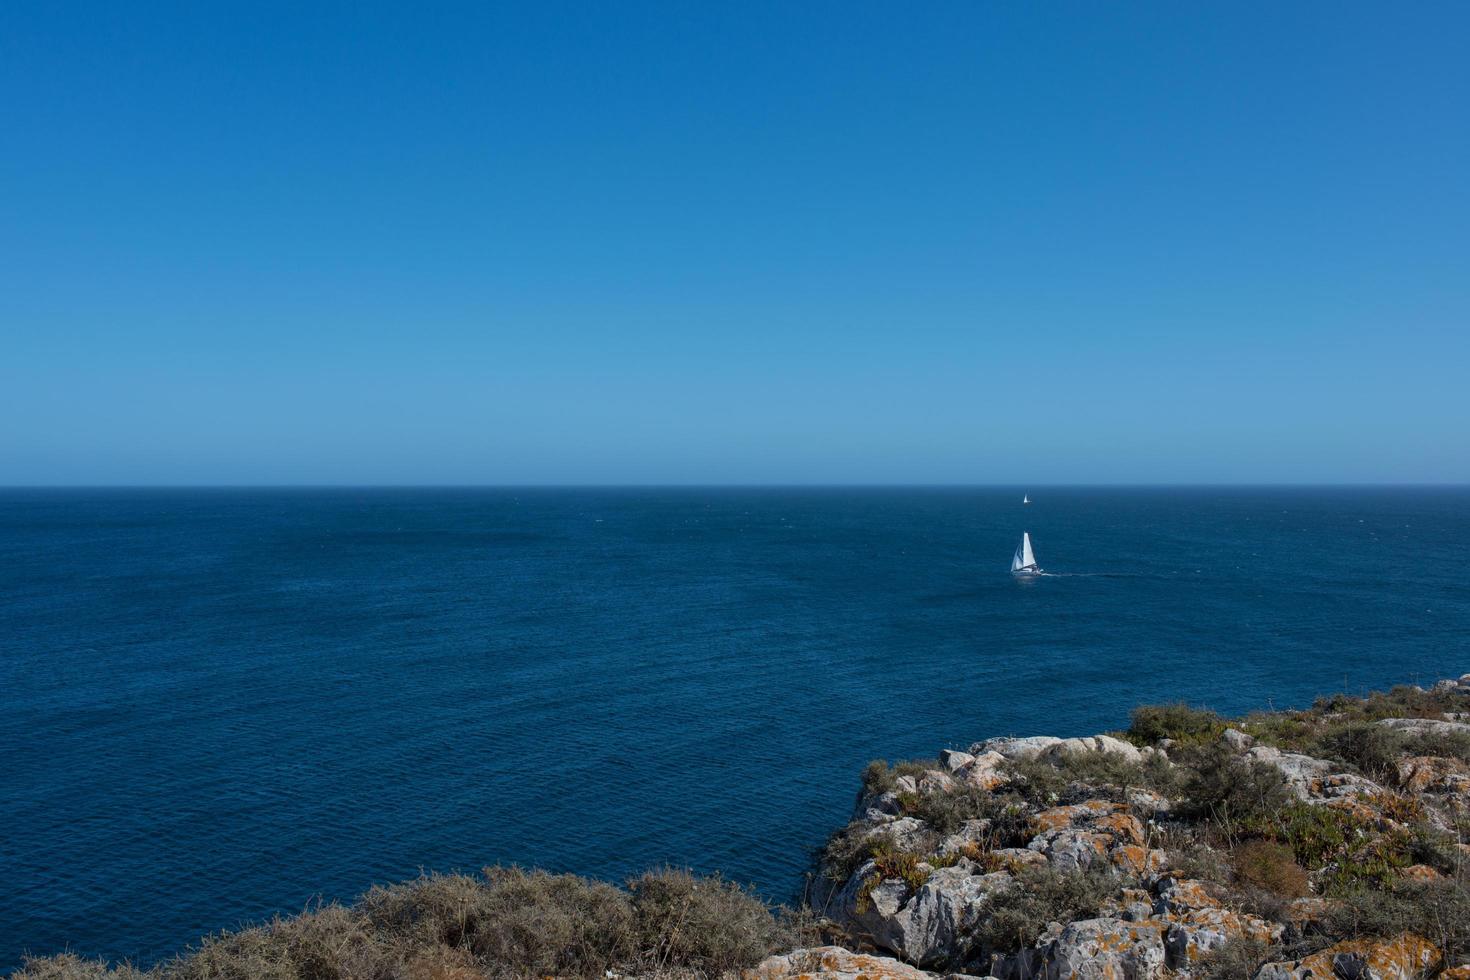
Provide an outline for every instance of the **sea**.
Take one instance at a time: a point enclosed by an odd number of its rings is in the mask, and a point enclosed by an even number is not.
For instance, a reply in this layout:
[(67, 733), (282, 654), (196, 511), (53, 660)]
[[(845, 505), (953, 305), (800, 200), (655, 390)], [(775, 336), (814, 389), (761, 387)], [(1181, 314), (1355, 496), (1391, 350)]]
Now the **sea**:
[[(1230, 713), (1305, 705), (1321, 694), (1421, 683), (1470, 671), (1470, 488), (1051, 487), (912, 488), (0, 490), (0, 970), (56, 950), (150, 964), (212, 932), (287, 914), (420, 873), (520, 864), (617, 880), (661, 864), (723, 873), (774, 901), (800, 900), (813, 850), (849, 818), (861, 767), (870, 759), (922, 757), (991, 736), (1120, 730), (1137, 703), (1181, 701)], [(1046, 575), (1019, 581), (1007, 569), (1024, 530)]]

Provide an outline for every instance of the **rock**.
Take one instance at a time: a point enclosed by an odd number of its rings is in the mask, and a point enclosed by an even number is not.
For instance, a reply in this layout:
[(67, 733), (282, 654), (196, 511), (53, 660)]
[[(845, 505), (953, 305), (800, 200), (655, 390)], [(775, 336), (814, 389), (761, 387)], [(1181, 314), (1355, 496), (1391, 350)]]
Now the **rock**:
[(1441, 735), (1470, 734), (1470, 723), (1434, 719), (1416, 718), (1388, 718), (1376, 722), (1381, 726), (1412, 734), (1432, 734)]
[(1130, 922), (1147, 920), (1152, 914), (1152, 897), (1146, 890), (1134, 888), (1123, 888), (1117, 895), (1105, 901), (1100, 911), (1106, 917), (1123, 919)]
[(1228, 728), (1222, 733), (1221, 741), (1234, 751), (1239, 752), (1245, 752), (1255, 745), (1255, 740), (1252, 736), (1233, 728)]
[(1159, 881), (1155, 887), (1158, 900), (1155, 906), (1155, 912), (1161, 914), (1189, 909), (1214, 908), (1219, 907), (1220, 903), (1213, 894), (1214, 887), (1209, 882), (1193, 879), (1182, 879), (1167, 875)]
[(1067, 829), (1047, 832), (1038, 835), (1028, 844), (1028, 848), (1043, 855), (1055, 870), (1064, 872), (1084, 869), (1090, 866), (1095, 860), (1106, 859), (1112, 840), (1107, 834), (1092, 831)]
[(1099, 918), (1072, 922), (1064, 927), (1056, 938), (1046, 945), (1042, 967), (1038, 980), (1155, 980), (1163, 975), (1166, 965), (1166, 952), (1163, 939), (1165, 925), (1151, 921), (1135, 922), (1114, 918)]
[(1168, 965), (1175, 970), (1187, 970), (1206, 954), (1233, 939), (1244, 938), (1270, 943), (1280, 941), (1285, 931), (1284, 925), (1269, 922), (1256, 916), (1220, 907), (1199, 907), (1168, 913), (1159, 919), (1170, 924), (1164, 940)]
[(1031, 817), (1032, 827), (1039, 831), (1059, 830), (1092, 823), (1097, 818), (1119, 813), (1125, 809), (1124, 805), (1103, 800), (1093, 799), (1082, 803), (1055, 807), (1040, 811)]
[(1376, 794), (1383, 792), (1382, 788), (1372, 781), (1353, 773), (1334, 772), (1334, 765), (1327, 761), (1296, 753), (1284, 753), (1270, 746), (1256, 745), (1246, 752), (1247, 758), (1275, 767), (1280, 771), (1295, 794), (1304, 801), (1311, 802)]
[(1400, 874), (1407, 880), (1423, 883), (1442, 880), (1444, 876), (1432, 867), (1424, 864), (1416, 864), (1403, 869)]
[(1164, 851), (1130, 844), (1117, 844), (1109, 852), (1109, 859), (1114, 867), (1126, 873), (1140, 875), (1156, 873), (1165, 867), (1167, 857)]
[(1422, 756), (1413, 756), (1400, 759), (1397, 764), (1397, 776), (1399, 785), (1405, 790), (1415, 793), (1434, 793), (1460, 795), (1470, 794), (1470, 767), (1456, 759)]
[(1000, 771), (1009, 760), (1001, 752), (990, 751), (971, 757), (972, 761), (964, 765), (955, 772), (955, 776), (965, 783), (987, 791), (992, 790), (1008, 782), (1008, 778)]
[(942, 768), (951, 773), (957, 772), (974, 763), (977, 756), (970, 753), (947, 749), (940, 753), (939, 760)]
[(995, 751), (1008, 760), (1023, 760), (1036, 758), (1043, 751), (1053, 745), (1060, 743), (1062, 739), (1052, 736), (1033, 736), (1021, 738), (994, 738), (976, 743), (969, 748), (970, 753), (978, 756)]
[(1136, 787), (1130, 787), (1127, 792), (1127, 798), (1129, 806), (1136, 811), (1146, 814), (1151, 813), (1167, 813), (1172, 809), (1172, 803), (1168, 798), (1154, 791)]
[(1038, 754), (1042, 757), (1054, 759), (1068, 754), (1098, 753), (1118, 756), (1129, 762), (1140, 762), (1142, 757), (1138, 748), (1129, 743), (1108, 735), (1099, 735), (1083, 738), (1071, 738), (1060, 740), (1045, 748)]
[(753, 969), (745, 970), (741, 975), (744, 980), (858, 980), (934, 980), (936, 975), (919, 969), (892, 958), (857, 953), (835, 946), (823, 946), (807, 949), (801, 949), (782, 955), (769, 957)]
[(1284, 753), (1272, 747), (1257, 745), (1248, 750), (1247, 758), (1278, 768), (1294, 792), (1303, 800), (1310, 799), (1312, 783), (1331, 773), (1333, 767), (1329, 762), (1297, 753)]
[(865, 806), (863, 818), (873, 821), (878, 821), (888, 818), (896, 817), (902, 813), (902, 805), (896, 793), (890, 791), (883, 793), (864, 801)]
[(877, 874), (876, 863), (869, 860), (849, 879), (835, 900), (837, 912), (876, 946), (922, 967), (951, 963), (963, 954), (984, 898), (993, 893), (1013, 886), (1014, 880), (1006, 873), (974, 874), (971, 865), (934, 869), (922, 886), (913, 891), (901, 880), (891, 879), (869, 884)]
[(917, 793), (926, 794), (936, 792), (953, 792), (957, 787), (955, 781), (948, 773), (938, 770), (928, 770), (919, 777), (916, 784)]
[(1342, 980), (1412, 980), (1435, 964), (1440, 958), (1439, 950), (1425, 939), (1412, 934), (1404, 934), (1387, 941), (1361, 940), (1344, 941), (1301, 960), (1267, 963), (1257, 972), (1255, 980), (1322, 980), (1334, 976)]
[(1128, 844), (1142, 845), (1146, 842), (1143, 825), (1134, 815), (1124, 812), (1117, 812), (1099, 818), (1092, 823), (1092, 828), (1098, 831), (1108, 833), (1117, 841)]
[(1448, 693), (1457, 691), (1460, 686), (1460, 681), (1452, 679), (1444, 679), (1435, 683), (1432, 690), (1437, 693)]
[(1283, 920), (1287, 926), (1296, 935), (1302, 935), (1315, 931), (1319, 931), (1332, 907), (1328, 900), (1315, 896), (1306, 896), (1285, 902)]

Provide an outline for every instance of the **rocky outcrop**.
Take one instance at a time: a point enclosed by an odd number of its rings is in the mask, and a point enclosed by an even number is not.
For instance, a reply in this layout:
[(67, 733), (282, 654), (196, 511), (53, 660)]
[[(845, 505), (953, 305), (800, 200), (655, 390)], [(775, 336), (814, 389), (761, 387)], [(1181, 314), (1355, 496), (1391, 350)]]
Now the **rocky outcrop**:
[(919, 966), (941, 965), (962, 959), (970, 946), (968, 938), (987, 895), (1011, 886), (1013, 879), (1007, 873), (985, 873), (968, 860), (961, 860), (958, 865), (934, 869), (920, 863), (917, 870), (927, 878), (917, 889), (900, 878), (885, 878), (871, 859), (854, 873), (836, 899), (835, 907), (851, 929), (878, 947), (894, 953)]
[(1044, 946), (1038, 980), (1154, 980), (1164, 974), (1167, 958), (1164, 937), (1166, 927), (1159, 922), (1148, 920), (1137, 922), (1120, 919), (1099, 918), (1076, 921), (1064, 926), (1056, 937)]
[(1339, 980), (1412, 980), (1421, 976), (1439, 960), (1439, 949), (1420, 936), (1405, 934), (1391, 940), (1381, 941), (1354, 940), (1340, 943), (1300, 960), (1268, 963), (1257, 972), (1256, 980), (1323, 980), (1330, 977)]
[[(934, 769), (906, 768), (891, 790), (860, 802), (855, 834), (871, 833), (889, 849), (863, 862), (836, 885), (828, 910), (849, 938), (922, 970), (964, 969), (1009, 980), (1144, 980), (1192, 976), (1221, 956), (1238, 956), (1244, 941), (1282, 950), (1326, 941), (1335, 903), (1309, 890), (1355, 866), (1421, 888), (1445, 882), (1444, 874), (1407, 848), (1416, 823), (1452, 829), (1470, 810), (1470, 761), (1425, 755), (1400, 757), (1391, 789), (1343, 762), (1292, 749), (1325, 743), (1309, 738), (1281, 741), (1279, 729), (1249, 719), (1235, 726), (1207, 724), (1145, 746), (1108, 734), (1079, 738), (1040, 736), (991, 738), (941, 753)], [(1299, 867), (1280, 832), (1232, 825), (1228, 837), (1270, 843), (1252, 882), (1224, 865), (1232, 857), (1220, 849), (1187, 856), (1191, 822), (1212, 810), (1187, 796), (1201, 758), (1257, 764), (1278, 772), (1287, 793), (1273, 797), (1272, 808), (1291, 810), (1309, 838), (1299, 853), (1322, 855), (1312, 867)], [(1418, 936), (1340, 943), (1300, 960), (1271, 960), (1254, 980), (1406, 980), (1439, 963), (1440, 951)], [(1055, 906), (1026, 904), (1027, 888), (1069, 877), (1102, 883), (1113, 891), (1018, 931), (986, 932), (995, 915)], [(1438, 736), (1470, 730), (1470, 675), (1437, 687), (1452, 708), (1445, 718), (1387, 718), (1383, 727)], [(1030, 936), (1021, 948), (988, 948), (991, 935)], [(1300, 724), (1348, 726), (1324, 708)], [(1250, 888), (1282, 889), (1264, 905), (1247, 895)], [(1216, 738), (1226, 754), (1202, 752)], [(1257, 814), (1269, 829), (1276, 810)], [(1369, 887), (1384, 887), (1382, 876), (1369, 879)]]
[[(939, 975), (913, 967), (897, 959), (853, 952), (838, 946), (822, 946), (770, 957), (757, 966), (743, 974), (743, 980), (938, 980)], [(957, 980), (959, 975), (949, 975)]]

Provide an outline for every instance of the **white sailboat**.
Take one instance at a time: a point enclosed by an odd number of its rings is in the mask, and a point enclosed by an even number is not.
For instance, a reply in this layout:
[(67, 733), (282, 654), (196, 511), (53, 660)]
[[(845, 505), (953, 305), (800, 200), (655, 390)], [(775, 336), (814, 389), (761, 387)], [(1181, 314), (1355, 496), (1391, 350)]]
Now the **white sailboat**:
[(1011, 568), (1011, 572), (1016, 575), (1038, 575), (1042, 571), (1036, 562), (1028, 532), (1023, 532), (1022, 540), (1013, 557)]
[(1029, 495), (1023, 494), (1023, 504), (1030, 504)]

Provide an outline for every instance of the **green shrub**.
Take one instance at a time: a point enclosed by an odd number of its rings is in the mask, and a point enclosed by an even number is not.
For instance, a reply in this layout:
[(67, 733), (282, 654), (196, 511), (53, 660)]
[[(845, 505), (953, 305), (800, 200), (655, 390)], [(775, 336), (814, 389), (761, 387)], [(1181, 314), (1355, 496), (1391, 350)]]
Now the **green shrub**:
[(1470, 735), (1460, 731), (1448, 732), (1429, 731), (1425, 732), (1406, 733), (1403, 740), (1403, 749), (1408, 755), (1450, 758), (1470, 762)]
[(1013, 885), (986, 898), (982, 904), (974, 938), (985, 953), (1011, 953), (1033, 945), (1050, 922), (1094, 917), (1105, 900), (1113, 894), (1119, 883), (1117, 876), (1107, 871), (1058, 872), (1048, 866), (1023, 870)]
[(958, 831), (968, 820), (986, 820), (989, 824), (990, 847), (1020, 846), (1030, 839), (1023, 801), (1012, 793), (994, 793), (971, 786), (962, 786), (954, 790), (918, 794), (904, 809), (905, 814), (921, 820), (938, 835), (947, 835)]
[(1198, 819), (1207, 819), (1228, 826), (1269, 819), (1295, 799), (1280, 771), (1272, 766), (1238, 757), (1222, 744), (1212, 743), (1182, 754), (1190, 770), (1183, 783), (1184, 803), (1180, 808), (1181, 815)]
[(891, 791), (895, 788), (897, 778), (905, 775), (917, 778), (930, 770), (939, 768), (937, 760), (909, 760), (901, 761), (891, 766), (885, 760), (871, 760), (861, 774), (862, 795), (876, 795)]
[(1382, 781), (1390, 780), (1396, 777), (1398, 760), (1403, 755), (1407, 740), (1401, 732), (1370, 722), (1352, 722), (1329, 730), (1319, 737), (1318, 745), (1311, 750), (1311, 754), (1324, 756), (1346, 762), (1373, 778)]
[(854, 821), (831, 835), (816, 856), (816, 874), (828, 883), (839, 884), (844, 882), (870, 857), (883, 835), (873, 833), (871, 828), (862, 822)]
[(1046, 805), (1079, 801), (1083, 798), (1112, 797), (1122, 802), (1130, 788), (1145, 788), (1168, 796), (1177, 793), (1180, 787), (1180, 772), (1165, 758), (1156, 754), (1141, 763), (1130, 761), (1115, 753), (1093, 752), (1072, 752), (1053, 757), (1009, 761), (1002, 772), (1011, 779), (1010, 790), (1033, 804)]
[(1171, 739), (1181, 744), (1201, 744), (1218, 738), (1225, 728), (1225, 721), (1213, 711), (1193, 708), (1182, 703), (1164, 705), (1140, 706), (1132, 711), (1130, 727), (1125, 735), (1139, 745), (1155, 745), (1164, 739)]
[(1316, 871), (1347, 854), (1351, 846), (1357, 842), (1366, 826), (1349, 812), (1324, 806), (1314, 806), (1300, 802), (1294, 802), (1272, 813), (1258, 815), (1246, 824), (1246, 830), (1280, 842), (1291, 850), (1296, 861), (1308, 870)]

